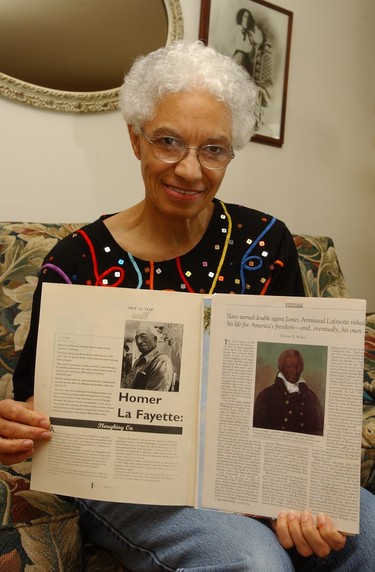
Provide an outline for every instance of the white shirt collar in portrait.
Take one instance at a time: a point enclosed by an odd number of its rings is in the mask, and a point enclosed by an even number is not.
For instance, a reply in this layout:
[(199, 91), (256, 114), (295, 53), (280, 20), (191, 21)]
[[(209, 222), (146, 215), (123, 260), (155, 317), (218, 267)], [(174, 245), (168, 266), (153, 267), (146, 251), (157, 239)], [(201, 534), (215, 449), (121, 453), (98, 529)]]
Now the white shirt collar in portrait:
[(295, 392), (299, 393), (299, 385), (302, 383), (306, 383), (305, 380), (301, 379), (296, 383), (290, 383), (281, 372), (278, 372), (278, 377), (282, 379), (288, 393), (295, 393)]

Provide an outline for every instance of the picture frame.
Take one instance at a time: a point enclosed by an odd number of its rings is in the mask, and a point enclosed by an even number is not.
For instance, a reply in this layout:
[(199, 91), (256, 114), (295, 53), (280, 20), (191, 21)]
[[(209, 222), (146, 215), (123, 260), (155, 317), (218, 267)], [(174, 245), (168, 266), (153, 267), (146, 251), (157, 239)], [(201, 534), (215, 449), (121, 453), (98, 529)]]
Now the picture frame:
[(207, 45), (213, 46), (220, 52), (231, 57), (245, 67), (255, 82), (257, 91), (256, 120), (255, 133), (250, 141), (281, 147), (284, 143), (289, 67), (293, 19), (293, 12), (263, 0), (201, 0), (199, 39)]

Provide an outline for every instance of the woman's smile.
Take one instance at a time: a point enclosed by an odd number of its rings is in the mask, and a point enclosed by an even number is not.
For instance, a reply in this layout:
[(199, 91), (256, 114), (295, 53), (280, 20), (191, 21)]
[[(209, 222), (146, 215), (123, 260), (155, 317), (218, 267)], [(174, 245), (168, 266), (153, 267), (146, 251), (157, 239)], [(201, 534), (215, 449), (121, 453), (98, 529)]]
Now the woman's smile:
[(168, 193), (172, 194), (176, 194), (182, 197), (189, 199), (193, 199), (200, 196), (204, 191), (204, 189), (200, 190), (190, 189), (186, 189), (179, 187), (178, 187), (165, 183), (165, 188)]

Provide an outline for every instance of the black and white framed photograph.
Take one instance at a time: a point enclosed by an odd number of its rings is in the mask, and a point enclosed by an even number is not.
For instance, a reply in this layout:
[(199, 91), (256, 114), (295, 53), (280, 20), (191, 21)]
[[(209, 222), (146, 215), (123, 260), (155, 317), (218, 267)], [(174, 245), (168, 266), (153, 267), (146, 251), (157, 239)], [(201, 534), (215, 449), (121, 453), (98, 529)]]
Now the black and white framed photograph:
[(263, 0), (201, 0), (199, 38), (207, 44), (213, 46), (220, 52), (229, 56), (245, 67), (256, 84), (257, 94), (255, 133), (251, 140), (257, 142), (281, 147), (284, 142), (286, 107), (293, 13)]

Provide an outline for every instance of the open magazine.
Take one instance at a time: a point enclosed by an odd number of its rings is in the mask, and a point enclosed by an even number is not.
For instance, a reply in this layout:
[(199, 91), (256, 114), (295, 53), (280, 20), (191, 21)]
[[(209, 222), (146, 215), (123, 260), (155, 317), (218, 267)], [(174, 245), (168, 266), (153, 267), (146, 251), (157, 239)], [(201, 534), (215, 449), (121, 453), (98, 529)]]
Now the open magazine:
[[(52, 442), (39, 444), (33, 461), (31, 489), (64, 495), (120, 502), (192, 506), (275, 518), (281, 510), (295, 509), (329, 513), (338, 529), (351, 534), (358, 534), (363, 358), (365, 306), (364, 300), (227, 295), (206, 296), (199, 294), (43, 284), (36, 368), (35, 408), (51, 416)], [(167, 391), (154, 391), (147, 383), (148, 368), (136, 376), (133, 372), (144, 356), (137, 332), (151, 326), (157, 345), (154, 352), (173, 373)], [(280, 372), (290, 351), (298, 371), (296, 380)]]

